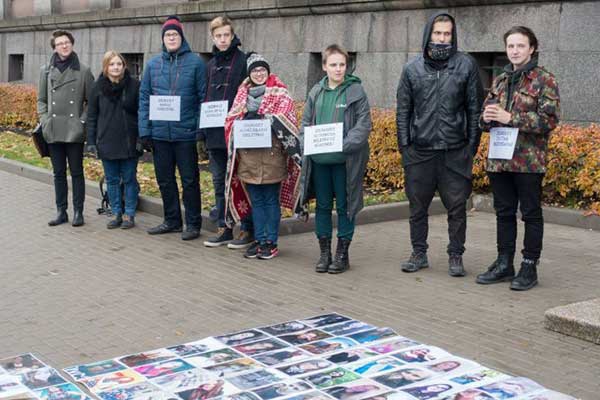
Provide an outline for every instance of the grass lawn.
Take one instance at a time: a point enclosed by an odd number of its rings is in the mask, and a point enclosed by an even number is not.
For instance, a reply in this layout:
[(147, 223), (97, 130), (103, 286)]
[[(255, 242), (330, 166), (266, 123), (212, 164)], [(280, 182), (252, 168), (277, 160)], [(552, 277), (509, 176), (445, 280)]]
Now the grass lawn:
[[(49, 158), (40, 158), (32, 142), (31, 138), (8, 130), (0, 131), (0, 156), (9, 159), (51, 170), (51, 164)], [(160, 197), (158, 186), (156, 182), (153, 163), (149, 162), (139, 162), (137, 175), (141, 190), (141, 194), (154, 197)], [(206, 169), (207, 162), (201, 162), (200, 181), (203, 208), (207, 210), (211, 208), (214, 203), (214, 197), (211, 175)], [(365, 205), (371, 205), (403, 201), (407, 199), (403, 191), (385, 193), (365, 193)], [(84, 164), (85, 175), (88, 180), (98, 181), (103, 175), (103, 169), (100, 161), (92, 157), (84, 157)]]

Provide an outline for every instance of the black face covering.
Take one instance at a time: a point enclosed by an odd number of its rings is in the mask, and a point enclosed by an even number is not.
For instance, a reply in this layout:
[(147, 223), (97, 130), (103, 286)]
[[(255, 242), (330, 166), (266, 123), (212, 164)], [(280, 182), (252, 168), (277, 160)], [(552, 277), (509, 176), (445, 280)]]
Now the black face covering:
[(452, 43), (440, 43), (430, 42), (428, 45), (429, 54), (432, 60), (437, 61), (444, 61), (449, 59), (452, 53), (453, 46)]

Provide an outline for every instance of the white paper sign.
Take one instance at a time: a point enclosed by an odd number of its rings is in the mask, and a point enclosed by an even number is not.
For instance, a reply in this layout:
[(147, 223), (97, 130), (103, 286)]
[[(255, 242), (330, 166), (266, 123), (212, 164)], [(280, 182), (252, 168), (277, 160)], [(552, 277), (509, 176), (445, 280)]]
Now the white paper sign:
[(518, 135), (518, 128), (500, 128), (496, 127), (491, 129), (490, 134), (490, 141), (488, 158), (493, 159), (504, 159), (508, 160), (512, 159)]
[(269, 119), (261, 119), (259, 120), (235, 120), (233, 125), (234, 139), (234, 144), (236, 148), (269, 148), (272, 146), (271, 135), (271, 124)]
[(328, 153), (337, 152), (341, 152), (343, 148), (343, 123), (333, 123), (331, 124), (327, 124), (308, 126), (304, 128), (304, 154), (306, 155)]
[(228, 111), (228, 100), (222, 101), (216, 101), (206, 102), (201, 105), (200, 118), (200, 122), (199, 127), (203, 128), (224, 127), (226, 118)]
[(149, 120), (166, 121), (180, 121), (180, 96), (168, 96), (150, 95), (150, 113)]

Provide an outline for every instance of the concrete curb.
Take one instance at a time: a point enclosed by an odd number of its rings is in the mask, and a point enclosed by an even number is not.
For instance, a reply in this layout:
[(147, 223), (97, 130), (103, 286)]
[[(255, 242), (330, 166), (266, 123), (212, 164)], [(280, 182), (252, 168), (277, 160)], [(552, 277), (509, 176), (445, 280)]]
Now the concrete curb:
[(550, 330), (554, 331), (598, 344), (600, 344), (600, 298), (592, 300), (585, 301), (557, 307), (550, 309), (545, 312), (545, 327)]
[[(357, 225), (389, 221), (409, 218), (409, 208), (408, 201), (364, 207), (357, 217)], [(33, 166), (16, 161), (0, 157), (0, 170), (52, 185), (53, 181), (52, 172), (46, 169)], [(280, 225), (280, 235), (285, 235), (310, 232), (314, 231), (314, 215), (311, 215), (307, 222), (301, 221), (295, 218), (283, 218)], [(163, 216), (162, 203), (160, 199), (141, 195), (138, 210), (160, 217)], [(101, 198), (97, 182), (86, 180), (86, 195), (99, 199)], [(446, 212), (439, 198), (434, 198), (429, 211), (430, 216)], [(208, 213), (202, 212), (203, 220), (202, 229), (208, 231), (215, 232), (218, 227), (209, 219)], [(336, 224), (336, 218), (334, 218), (334, 227)]]
[[(544, 222), (591, 230), (600, 231), (600, 216), (591, 215), (589, 216), (585, 216), (582, 211), (570, 209), (553, 207), (543, 207), (544, 217)], [(493, 202), (492, 196), (488, 195), (474, 194), (471, 199), (473, 208), (477, 211), (492, 213), (494, 213)]]

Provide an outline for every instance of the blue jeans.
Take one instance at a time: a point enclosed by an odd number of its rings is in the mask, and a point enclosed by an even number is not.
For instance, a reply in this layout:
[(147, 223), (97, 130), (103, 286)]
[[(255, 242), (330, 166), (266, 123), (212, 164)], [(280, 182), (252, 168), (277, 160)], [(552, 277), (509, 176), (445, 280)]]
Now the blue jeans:
[(268, 241), (277, 244), (281, 212), (279, 199), (280, 183), (273, 184), (245, 184), (252, 204), (252, 216), (254, 227), (254, 235), (256, 240), (263, 244)]
[(175, 169), (177, 168), (181, 177), (183, 197), (183, 201), (185, 208), (185, 219), (187, 227), (200, 230), (202, 225), (200, 187), (197, 149), (195, 141), (185, 141), (173, 142), (154, 140), (153, 145), (153, 158), (156, 176), (163, 202), (164, 222), (171, 227), (182, 227), (182, 217), (179, 198), (179, 191), (175, 175)]
[[(137, 206), (139, 191), (139, 185), (136, 177), (138, 158), (134, 158), (111, 160), (102, 160), (107, 188), (107, 191), (111, 207), (111, 210), (114, 215), (122, 215), (123, 213), (134, 218)], [(121, 188), (121, 181), (125, 187), (122, 195)], [(125, 210), (122, 209), (123, 195), (124, 199)]]
[[(223, 149), (212, 149), (208, 151), (210, 160), (209, 167), (212, 177), (216, 207), (217, 209), (217, 227), (226, 227), (225, 218), (225, 185), (227, 166), (227, 150)], [(241, 220), (241, 230), (248, 232), (253, 232), (252, 217), (247, 217)]]

